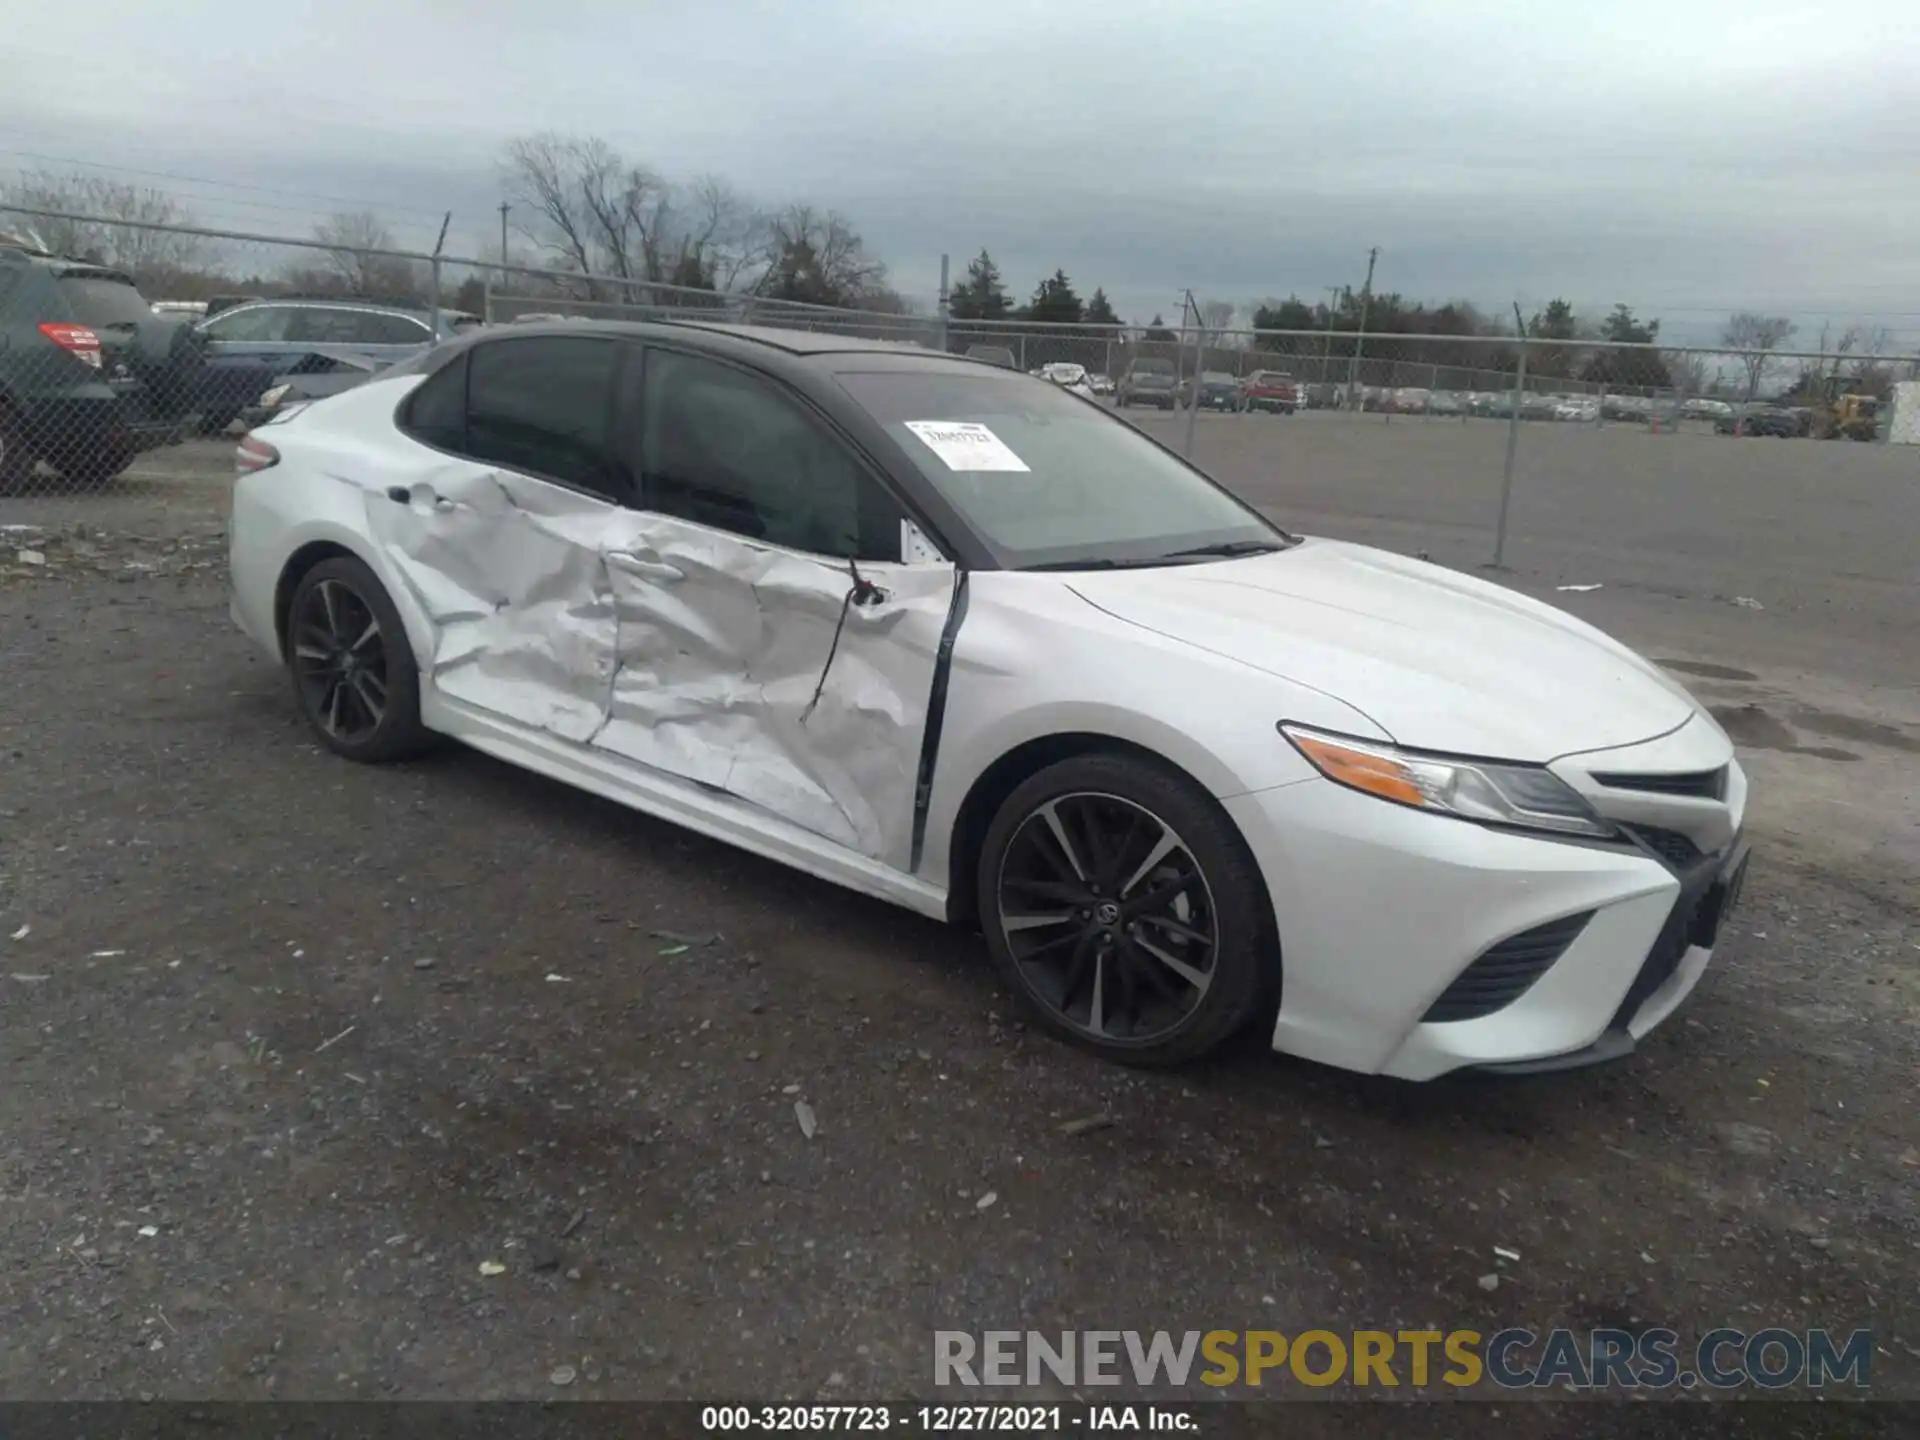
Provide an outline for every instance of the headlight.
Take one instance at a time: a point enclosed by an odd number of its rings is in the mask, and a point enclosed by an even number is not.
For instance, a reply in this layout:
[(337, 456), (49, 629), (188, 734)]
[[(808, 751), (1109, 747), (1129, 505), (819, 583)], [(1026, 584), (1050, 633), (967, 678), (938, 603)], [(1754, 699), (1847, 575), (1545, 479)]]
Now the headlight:
[(270, 389), (261, 395), (259, 402), (262, 407), (271, 408), (278, 406), (288, 397), (294, 387), (290, 384), (281, 384)]
[(1613, 827), (1595, 813), (1579, 794), (1543, 767), (1439, 758), (1405, 752), (1391, 746), (1333, 736), (1282, 723), (1280, 730), (1322, 775), (1336, 783), (1396, 803), (1466, 819), (1569, 834), (1604, 837), (1614, 834)]

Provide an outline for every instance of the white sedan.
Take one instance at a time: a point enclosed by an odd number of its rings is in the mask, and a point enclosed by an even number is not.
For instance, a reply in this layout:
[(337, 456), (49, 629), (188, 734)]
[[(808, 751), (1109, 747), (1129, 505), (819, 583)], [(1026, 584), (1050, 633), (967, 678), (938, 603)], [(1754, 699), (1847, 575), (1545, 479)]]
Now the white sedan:
[(816, 334), (708, 326), (587, 322), (481, 331), (260, 427), (241, 445), (230, 532), (234, 618), (289, 673), (294, 699), (324, 745), (355, 761), (391, 761), (442, 737), (938, 919), (979, 926), (1004, 980), (1057, 1033), (1124, 1063), (1181, 1062), (1257, 1024), (1278, 1049), (1355, 1070), (1422, 1079), (1460, 1068), (1552, 1069), (1619, 1055), (1674, 1010), (1699, 979), (1745, 873), (1745, 779), (1725, 732), (1672, 678), (1596, 630), (1537, 601), (1435, 565), (1280, 529), (1132, 426), (1029, 377), (920, 350)]

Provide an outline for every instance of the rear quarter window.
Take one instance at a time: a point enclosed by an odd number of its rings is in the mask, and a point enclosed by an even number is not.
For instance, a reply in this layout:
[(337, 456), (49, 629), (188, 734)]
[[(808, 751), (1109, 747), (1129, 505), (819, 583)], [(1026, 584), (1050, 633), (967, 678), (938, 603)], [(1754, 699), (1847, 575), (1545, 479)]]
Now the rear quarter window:
[(68, 274), (59, 278), (58, 286), (78, 322), (83, 324), (113, 326), (154, 320), (154, 312), (135, 286), (124, 280), (102, 276), (84, 276)]
[(464, 453), (466, 446), (467, 381), (470, 351), (438, 371), (417, 387), (406, 403), (401, 419), (401, 428), (424, 444), (449, 452)]

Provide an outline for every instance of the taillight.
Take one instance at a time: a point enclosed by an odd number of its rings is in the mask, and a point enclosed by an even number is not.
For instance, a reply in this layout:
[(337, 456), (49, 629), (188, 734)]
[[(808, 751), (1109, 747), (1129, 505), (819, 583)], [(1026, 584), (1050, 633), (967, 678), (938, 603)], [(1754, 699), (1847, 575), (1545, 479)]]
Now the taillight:
[(87, 326), (68, 323), (49, 322), (40, 324), (38, 328), (45, 337), (93, 368), (99, 369), (102, 364), (100, 339), (96, 332)]
[(276, 448), (252, 435), (248, 435), (241, 440), (236, 450), (235, 461), (236, 472), (242, 474), (254, 473), (276, 465), (279, 461), (280, 455)]

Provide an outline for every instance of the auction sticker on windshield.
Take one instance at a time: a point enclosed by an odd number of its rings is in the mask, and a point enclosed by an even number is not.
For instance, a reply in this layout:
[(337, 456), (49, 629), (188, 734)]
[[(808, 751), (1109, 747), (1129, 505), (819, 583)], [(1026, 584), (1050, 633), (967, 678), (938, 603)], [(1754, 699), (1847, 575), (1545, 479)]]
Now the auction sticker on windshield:
[(970, 472), (1029, 472), (1029, 467), (986, 425), (975, 422), (940, 421), (905, 421), (904, 426), (929, 447), (950, 470)]

